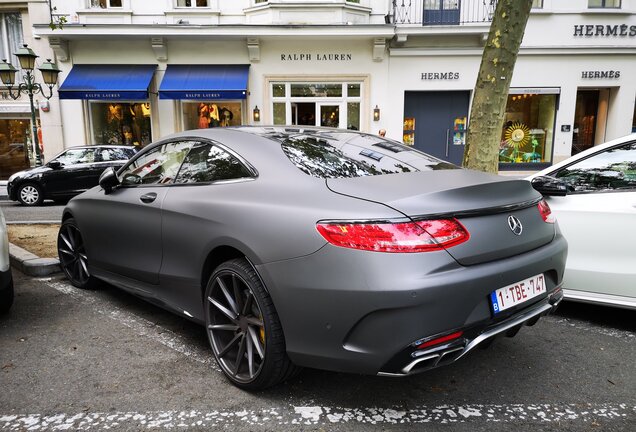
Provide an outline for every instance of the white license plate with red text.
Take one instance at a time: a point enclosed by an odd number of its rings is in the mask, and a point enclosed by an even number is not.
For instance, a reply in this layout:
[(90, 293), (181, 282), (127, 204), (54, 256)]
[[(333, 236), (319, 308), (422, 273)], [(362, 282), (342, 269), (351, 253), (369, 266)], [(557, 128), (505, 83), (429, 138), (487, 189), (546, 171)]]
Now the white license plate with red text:
[(545, 279), (543, 273), (496, 290), (491, 293), (491, 301), (494, 314), (498, 313), (546, 293)]

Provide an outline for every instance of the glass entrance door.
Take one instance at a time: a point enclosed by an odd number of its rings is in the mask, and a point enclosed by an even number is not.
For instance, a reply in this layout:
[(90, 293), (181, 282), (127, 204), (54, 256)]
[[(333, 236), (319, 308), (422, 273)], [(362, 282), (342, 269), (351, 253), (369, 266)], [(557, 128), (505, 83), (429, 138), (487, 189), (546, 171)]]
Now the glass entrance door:
[(333, 127), (335, 128), (340, 127), (340, 109), (339, 105), (331, 104), (319, 104), (319, 110), (320, 126), (327, 127)]
[(595, 144), (595, 140), (597, 120), (599, 105), (599, 90), (579, 90), (577, 94), (575, 114), (573, 129), (572, 156), (591, 147)]
[(316, 126), (316, 103), (312, 102), (297, 102), (291, 104), (292, 112), (292, 118), (291, 125), (299, 125)]

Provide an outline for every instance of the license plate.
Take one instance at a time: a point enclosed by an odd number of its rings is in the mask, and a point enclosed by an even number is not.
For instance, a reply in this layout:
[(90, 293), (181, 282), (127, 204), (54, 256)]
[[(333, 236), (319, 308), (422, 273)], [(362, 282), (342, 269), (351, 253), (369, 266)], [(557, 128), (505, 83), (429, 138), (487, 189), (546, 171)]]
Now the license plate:
[(545, 279), (543, 273), (496, 290), (491, 293), (491, 301), (494, 314), (496, 314), (546, 293)]

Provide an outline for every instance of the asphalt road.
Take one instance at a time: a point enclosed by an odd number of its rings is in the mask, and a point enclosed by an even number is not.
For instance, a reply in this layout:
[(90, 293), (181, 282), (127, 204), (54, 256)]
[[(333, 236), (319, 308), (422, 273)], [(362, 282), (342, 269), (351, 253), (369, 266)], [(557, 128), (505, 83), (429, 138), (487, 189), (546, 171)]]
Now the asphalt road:
[(0, 201), (0, 207), (8, 223), (15, 222), (57, 222), (61, 221), (62, 213), (65, 206), (57, 205), (51, 201), (45, 201), (44, 205), (37, 207), (26, 207), (16, 202), (5, 199)]
[(636, 431), (636, 312), (567, 303), (555, 316), (544, 318), (532, 328), (523, 328), (515, 338), (498, 340), (486, 350), (477, 350), (456, 364), (408, 378), (395, 379), (304, 370), (300, 376), (271, 390), (255, 393), (240, 391), (227, 382), (213, 362), (203, 328), (148, 304), (108, 285), (97, 291), (80, 291), (61, 279), (30, 279), (15, 272), (17, 297), (10, 315), (0, 318), (0, 430), (158, 430), (169, 429), (258, 431), (265, 430), (349, 430), (566, 431)]

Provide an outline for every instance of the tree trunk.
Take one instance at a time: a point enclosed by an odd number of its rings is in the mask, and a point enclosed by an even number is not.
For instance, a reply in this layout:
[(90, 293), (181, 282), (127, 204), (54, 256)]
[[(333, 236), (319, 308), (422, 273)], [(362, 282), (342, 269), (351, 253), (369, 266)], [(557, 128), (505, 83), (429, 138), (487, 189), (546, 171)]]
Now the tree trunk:
[(463, 162), (464, 167), (497, 174), (500, 143), (509, 87), (514, 68), (533, 0), (499, 0), (497, 5), (484, 51), (473, 98), (466, 140)]

